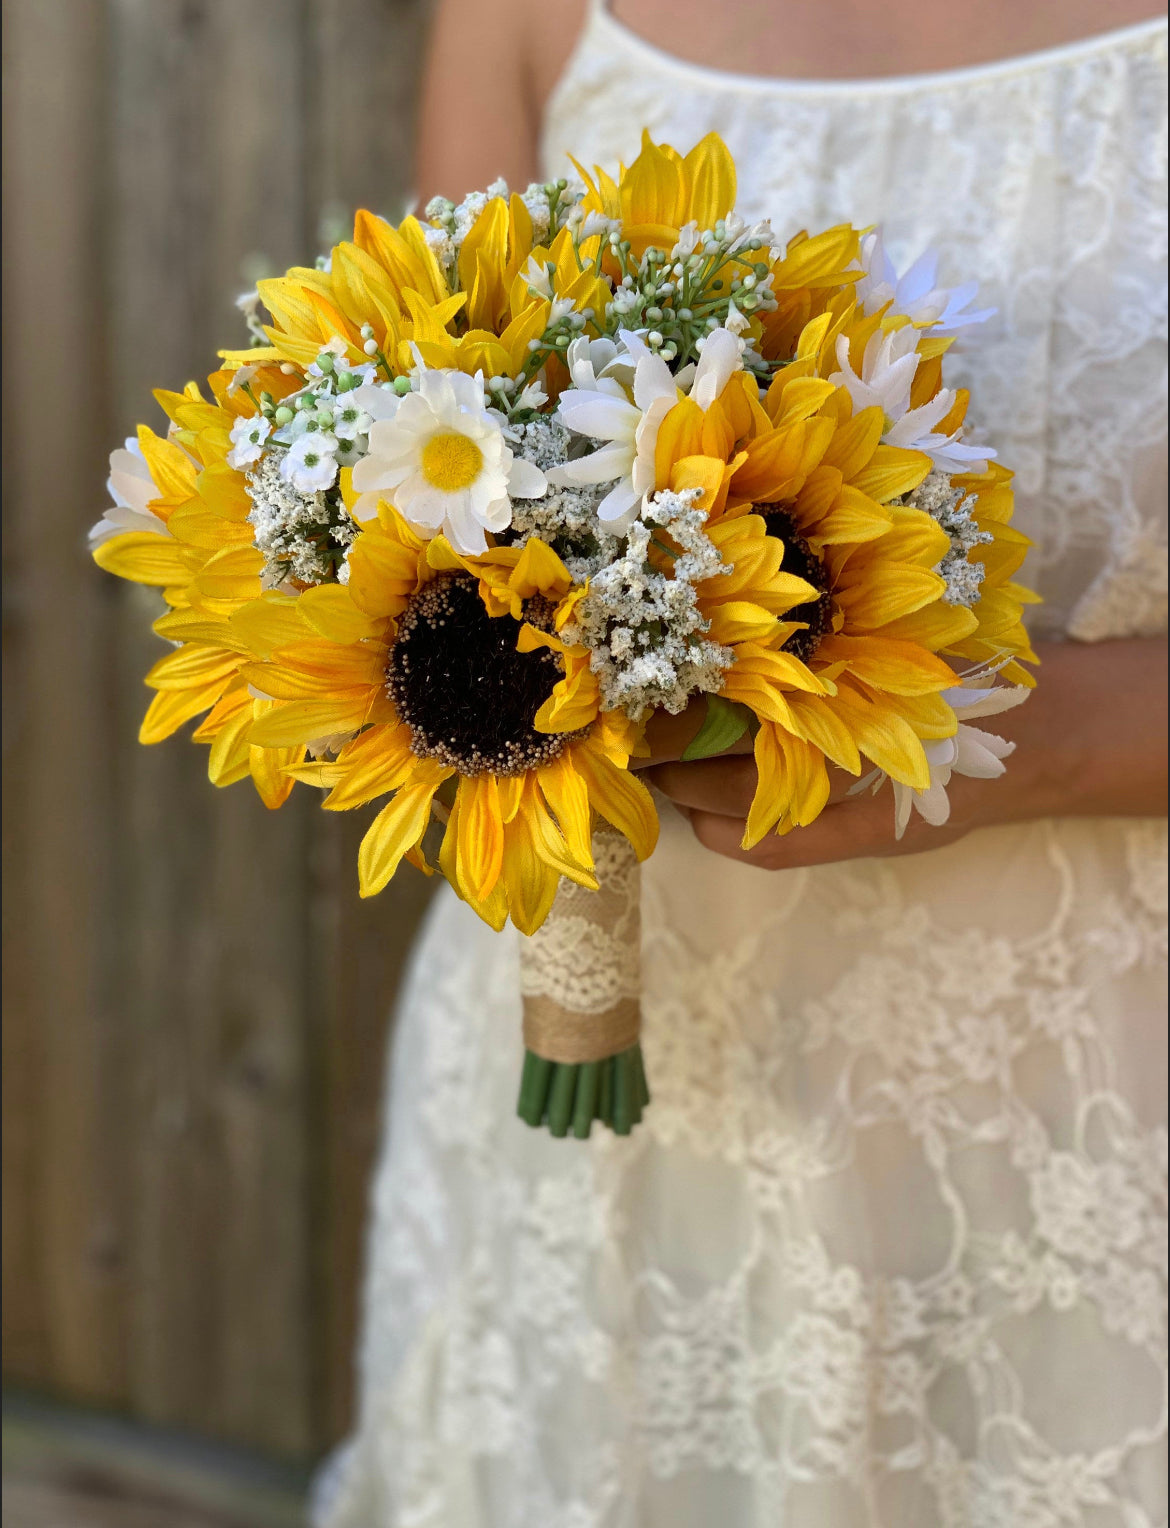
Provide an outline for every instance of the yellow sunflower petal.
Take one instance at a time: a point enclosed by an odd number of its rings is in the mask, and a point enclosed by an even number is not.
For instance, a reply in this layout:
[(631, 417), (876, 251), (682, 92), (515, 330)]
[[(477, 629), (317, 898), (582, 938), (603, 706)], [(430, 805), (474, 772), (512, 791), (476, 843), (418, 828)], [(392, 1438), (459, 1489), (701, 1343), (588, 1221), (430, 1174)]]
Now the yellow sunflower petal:
[(915, 789), (925, 790), (930, 784), (929, 766), (921, 742), (909, 724), (889, 708), (876, 706), (850, 687), (842, 685), (835, 702), (835, 709), (848, 728), (862, 753), (894, 779)]
[(784, 755), (779, 745), (777, 729), (772, 723), (765, 721), (761, 725), (756, 736), (754, 750), (758, 781), (745, 826), (742, 847), (748, 850), (760, 841), (788, 811), (791, 799), (791, 785)]
[(241, 661), (236, 653), (221, 648), (190, 644), (169, 653), (155, 663), (144, 678), (149, 687), (160, 690), (182, 690), (209, 685), (217, 681), (227, 681), (239, 671)]
[(482, 900), (490, 894), (500, 876), (503, 859), (504, 834), (497, 781), (492, 775), (464, 777), (458, 786), (461, 803), (456, 868), (460, 884), (471, 899)]
[(330, 641), (339, 644), (355, 643), (382, 634), (385, 625), (357, 607), (345, 586), (337, 584), (323, 584), (304, 591), (297, 601), (299, 612), (311, 628)]
[(639, 860), (647, 858), (657, 842), (658, 823), (653, 801), (646, 787), (630, 773), (613, 765), (603, 752), (586, 741), (572, 748), (572, 764), (585, 779), (593, 806), (603, 817), (628, 838)]
[(304, 744), (341, 733), (355, 731), (370, 721), (394, 719), (389, 703), (382, 707), (368, 696), (315, 700), (293, 700), (275, 706), (254, 722), (250, 740), (259, 748), (278, 748)]
[(389, 724), (370, 728), (343, 746), (336, 761), (342, 772), (323, 804), (328, 810), (345, 810), (355, 807), (402, 786), (414, 771), (418, 762), (412, 751), (410, 731), (405, 726)]
[(358, 859), (360, 895), (364, 898), (375, 895), (389, 882), (405, 854), (420, 843), (430, 819), (432, 801), (438, 782), (434, 772), (428, 772), (423, 778), (402, 787), (376, 817), (360, 843)]
[(584, 866), (591, 865), (591, 818), (588, 789), (585, 781), (573, 766), (572, 750), (568, 750), (538, 771), (538, 783), (564, 837), (570, 856)]
[(707, 634), (710, 640), (727, 645), (748, 641), (765, 641), (776, 631), (778, 624), (777, 617), (760, 606), (748, 601), (729, 601), (715, 606), (710, 615), (710, 626)]
[(700, 229), (712, 228), (719, 219), (724, 218), (734, 205), (736, 193), (736, 173), (733, 159), (723, 140), (716, 133), (710, 132), (687, 155), (683, 161), (688, 183), (689, 193), (685, 210), (686, 220), (696, 220)]
[[(254, 786), (264, 805), (270, 810), (278, 810), (288, 798), (295, 786), (296, 781), (290, 771), (303, 757), (303, 748), (298, 746), (276, 749), (268, 749), (252, 746), (250, 750), (250, 771)], [(264, 703), (257, 703), (257, 709), (261, 710)]]
[(555, 898), (560, 879), (559, 872), (538, 855), (533, 839), (532, 823), (526, 813), (522, 813), (507, 829), (503, 863), (503, 879), (509, 912), (513, 923), (525, 935), (532, 935), (545, 920)]
[(818, 648), (817, 657), (828, 662), (841, 661), (849, 672), (877, 689), (897, 694), (915, 695), (940, 691), (956, 684), (959, 678), (946, 663), (912, 642), (898, 641), (871, 635), (861, 638), (827, 634)]
[(854, 775), (860, 774), (861, 767), (860, 755), (851, 733), (835, 712), (830, 699), (792, 693), (787, 698), (796, 734), (817, 747), (840, 768)]
[(92, 555), (99, 567), (125, 580), (162, 587), (184, 581), (190, 576), (191, 569), (182, 545), (171, 537), (149, 532), (132, 532), (106, 540), (94, 549)]
[(144, 744), (158, 743), (171, 735), (188, 720), (208, 709), (216, 702), (222, 690), (222, 684), (218, 682), (196, 688), (160, 691), (153, 699), (140, 726), (138, 741)]

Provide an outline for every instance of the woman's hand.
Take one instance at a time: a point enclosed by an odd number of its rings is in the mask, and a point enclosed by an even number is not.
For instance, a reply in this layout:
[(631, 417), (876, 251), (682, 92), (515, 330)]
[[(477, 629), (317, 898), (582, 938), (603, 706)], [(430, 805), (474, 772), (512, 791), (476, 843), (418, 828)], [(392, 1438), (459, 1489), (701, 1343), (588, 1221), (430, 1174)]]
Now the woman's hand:
[(698, 840), (717, 853), (761, 868), (780, 869), (864, 857), (911, 854), (953, 843), (975, 828), (1056, 816), (1164, 816), (1167, 784), (1166, 639), (1154, 638), (1092, 644), (1064, 643), (1040, 644), (1039, 685), (1022, 705), (976, 724), (1017, 743), (1002, 778), (983, 780), (953, 775), (947, 789), (952, 811), (947, 825), (933, 828), (914, 813), (901, 841), (895, 838), (893, 792), (887, 783), (876, 795), (847, 796), (854, 779), (833, 768), (830, 803), (814, 823), (781, 837), (771, 833), (750, 851), (739, 848), (756, 783), (756, 769), (746, 740), (730, 755), (684, 764), (678, 758), (703, 718), (703, 703), (680, 718), (656, 718), (648, 733), (653, 753), (645, 775), (687, 815)]

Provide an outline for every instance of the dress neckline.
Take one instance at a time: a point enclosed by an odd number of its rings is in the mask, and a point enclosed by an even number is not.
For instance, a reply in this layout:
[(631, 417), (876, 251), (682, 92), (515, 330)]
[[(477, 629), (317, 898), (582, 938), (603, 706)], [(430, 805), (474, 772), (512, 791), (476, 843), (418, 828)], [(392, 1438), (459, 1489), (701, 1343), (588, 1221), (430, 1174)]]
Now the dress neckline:
[(606, 0), (592, 0), (590, 22), (583, 30), (577, 49), (581, 49), (594, 25), (610, 31), (625, 46), (677, 74), (700, 80), (710, 87), (815, 94), (883, 94), (982, 82), (1048, 68), (1143, 41), (1167, 31), (1167, 19), (1158, 17), (1055, 46), (981, 64), (911, 74), (856, 78), (809, 78), (749, 74), (707, 66), (678, 57), (652, 43), (614, 16)]

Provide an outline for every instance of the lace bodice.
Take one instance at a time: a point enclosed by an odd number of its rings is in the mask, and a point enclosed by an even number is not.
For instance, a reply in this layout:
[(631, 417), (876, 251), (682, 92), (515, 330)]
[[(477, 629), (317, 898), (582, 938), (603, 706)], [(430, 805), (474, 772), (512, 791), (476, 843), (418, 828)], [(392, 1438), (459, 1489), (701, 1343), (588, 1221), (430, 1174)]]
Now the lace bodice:
[[(516, 938), (494, 936), (447, 892), (437, 897), (396, 1027), (386, 1150), (376, 1179), (358, 1433), (322, 1484), (322, 1528), (1132, 1528), (1166, 1524), (1166, 838), (1164, 822), (1056, 821), (988, 831), (927, 854), (769, 875), (706, 854), (665, 805), (662, 842), (643, 872), (644, 1051), (654, 1099), (633, 1138), (555, 1141), (512, 1117), (521, 1050)], [(1018, 62), (918, 79), (836, 84), (742, 79), (671, 61), (596, 8), (546, 114), (545, 170), (560, 174), (562, 149), (602, 165), (633, 156), (641, 124), (683, 149), (714, 127), (740, 163), (741, 207), (784, 228), (882, 220), (897, 258), (939, 245), (952, 279), (976, 278), (1000, 311), (964, 361), (980, 420), (1018, 474), (1020, 521), (1038, 543), (1028, 574), (1044, 592), (1040, 630), (1090, 640), (1166, 627), (1165, 24), (1153, 24)]]
[(952, 280), (979, 279), (981, 296), (1000, 310), (988, 327), (965, 334), (952, 370), (961, 385), (975, 383), (973, 417), (1017, 472), (1017, 523), (1038, 542), (1027, 573), (1046, 598), (1033, 624), (1041, 635), (1068, 633), (1088, 640), (1163, 631), (1166, 620), (1166, 26), (1161, 21), (1023, 60), (915, 78), (821, 83), (732, 76), (675, 60), (646, 44), (596, 4), (576, 51), (548, 106), (542, 139), (547, 172), (561, 174), (568, 151), (585, 165), (632, 161), (642, 126), (684, 151), (709, 130), (721, 132), (739, 166), (740, 209), (749, 219), (769, 215), (780, 237), (841, 222), (883, 223), (894, 257), (904, 263), (933, 244)]

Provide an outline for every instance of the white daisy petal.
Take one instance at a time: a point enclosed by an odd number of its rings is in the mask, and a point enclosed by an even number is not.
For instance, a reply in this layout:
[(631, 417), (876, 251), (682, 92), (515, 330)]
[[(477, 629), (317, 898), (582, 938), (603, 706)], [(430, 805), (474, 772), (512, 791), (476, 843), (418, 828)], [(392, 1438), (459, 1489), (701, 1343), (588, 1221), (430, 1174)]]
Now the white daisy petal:
[(626, 475), (630, 472), (635, 454), (632, 444), (628, 446), (615, 444), (550, 469), (546, 476), (554, 486), (583, 485), (606, 482)]
[(707, 335), (689, 395), (705, 412), (721, 394), (734, 372), (742, 368), (742, 346), (738, 338), (727, 328), (719, 328)]
[(604, 440), (631, 440), (641, 416), (640, 410), (626, 400), (595, 392), (576, 394), (570, 391), (562, 395), (559, 404), (559, 414), (566, 427), (577, 433)]
[(394, 418), (402, 401), (394, 391), (386, 389), (378, 384), (366, 383), (353, 390), (351, 395), (358, 406), (376, 422), (390, 420)]
[(639, 408), (646, 410), (658, 399), (667, 398), (673, 403), (678, 397), (677, 386), (666, 362), (659, 356), (651, 353), (638, 361), (634, 377), (634, 398)]
[(520, 457), (514, 457), (508, 470), (507, 487), (509, 495), (521, 498), (539, 498), (547, 492), (548, 483), (544, 473), (533, 464)]
[(642, 496), (636, 492), (627, 480), (616, 485), (601, 501), (597, 510), (598, 518), (613, 530), (626, 530), (634, 518)]

